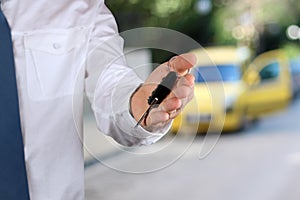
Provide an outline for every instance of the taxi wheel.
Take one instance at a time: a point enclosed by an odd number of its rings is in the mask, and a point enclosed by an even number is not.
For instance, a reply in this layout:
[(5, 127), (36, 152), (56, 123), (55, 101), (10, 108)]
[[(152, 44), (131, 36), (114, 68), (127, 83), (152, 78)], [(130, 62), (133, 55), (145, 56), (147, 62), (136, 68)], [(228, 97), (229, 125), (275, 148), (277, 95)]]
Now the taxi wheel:
[(240, 128), (239, 130), (242, 131), (244, 131), (250, 128), (254, 123), (255, 122), (254, 119), (251, 119), (247, 117), (244, 115), (242, 117)]

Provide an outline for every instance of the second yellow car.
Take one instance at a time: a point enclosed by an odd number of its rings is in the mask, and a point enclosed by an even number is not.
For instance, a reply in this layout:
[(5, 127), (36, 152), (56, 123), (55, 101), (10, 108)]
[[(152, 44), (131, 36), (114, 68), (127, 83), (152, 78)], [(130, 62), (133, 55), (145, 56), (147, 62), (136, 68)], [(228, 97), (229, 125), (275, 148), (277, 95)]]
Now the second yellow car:
[(192, 72), (195, 77), (195, 97), (191, 103), (187, 105), (182, 114), (175, 119), (172, 128), (173, 132), (181, 131), (186, 132), (204, 132), (211, 131), (215, 132), (224, 131), (233, 131), (241, 129), (248, 125), (251, 121), (271, 112), (286, 107), (289, 103), (291, 97), (290, 76), (288, 64), (288, 60), (283, 52), (279, 50), (271, 51), (258, 56), (250, 65), (249, 63), (251, 56), (247, 48), (225, 47), (211, 47), (204, 49), (200, 49), (193, 51), (197, 57), (198, 61)]

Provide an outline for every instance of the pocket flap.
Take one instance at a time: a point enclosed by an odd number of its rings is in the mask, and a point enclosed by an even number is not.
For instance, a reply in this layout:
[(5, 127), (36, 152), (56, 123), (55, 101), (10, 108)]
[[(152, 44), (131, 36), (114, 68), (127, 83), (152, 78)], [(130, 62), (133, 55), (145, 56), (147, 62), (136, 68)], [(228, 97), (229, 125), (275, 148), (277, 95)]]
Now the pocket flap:
[(85, 37), (84, 30), (78, 29), (74, 29), (72, 30), (61, 32), (45, 33), (41, 33), (26, 35), (24, 39), (25, 50), (26, 49), (36, 50), (58, 55), (67, 53), (80, 44), (85, 41)]

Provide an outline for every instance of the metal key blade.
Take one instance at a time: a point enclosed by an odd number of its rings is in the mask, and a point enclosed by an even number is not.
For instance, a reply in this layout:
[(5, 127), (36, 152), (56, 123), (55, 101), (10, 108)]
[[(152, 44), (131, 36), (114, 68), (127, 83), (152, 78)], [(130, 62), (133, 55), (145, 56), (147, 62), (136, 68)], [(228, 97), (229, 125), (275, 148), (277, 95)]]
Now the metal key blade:
[(156, 104), (156, 103), (158, 100), (158, 98), (155, 98), (151, 103), (148, 108), (144, 113), (137, 123), (134, 128), (137, 128), (141, 123), (147, 115), (148, 115), (154, 104)]

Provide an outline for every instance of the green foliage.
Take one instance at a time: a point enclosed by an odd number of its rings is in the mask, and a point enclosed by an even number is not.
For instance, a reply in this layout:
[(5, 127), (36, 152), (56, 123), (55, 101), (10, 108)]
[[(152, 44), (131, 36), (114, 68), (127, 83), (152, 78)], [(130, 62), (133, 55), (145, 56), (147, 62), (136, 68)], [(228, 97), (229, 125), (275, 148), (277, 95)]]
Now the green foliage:
[[(266, 43), (266, 45), (273, 45), (270, 43), (262, 41), (260, 37), (263, 35), (263, 38), (280, 44), (284, 37), (285, 30), (288, 25), (299, 22), (299, 11), (300, 5), (299, 0), (289, 0), (285, 1), (279, 0), (258, 0), (260, 1), (252, 0), (214, 0), (218, 2), (219, 8), (214, 14), (214, 26), (213, 29), (217, 32), (215, 40), (218, 43), (233, 43), (235, 42), (255, 46), (255, 44), (262, 42)], [(269, 49), (269, 46), (264, 48)]]
[[(206, 0), (106, 0), (106, 3), (116, 17), (121, 32), (133, 28), (149, 26), (169, 28), (185, 34), (191, 37), (204, 46), (209, 45), (238, 44), (247, 45), (260, 50), (258, 51), (263, 51), (284, 45), (287, 41), (285, 34), (286, 29), (290, 24), (300, 24), (300, 0), (211, 0), (212, 7), (209, 13), (201, 13), (196, 8), (198, 2)], [(157, 60), (166, 59), (165, 53), (158, 52), (155, 57), (164, 57)]]
[[(203, 45), (208, 43), (212, 43), (213, 31), (211, 28), (211, 14), (203, 15), (199, 14), (195, 8), (195, 3), (199, 0), (107, 0), (106, 3), (115, 16), (120, 30), (121, 32), (129, 29), (148, 26), (168, 28), (178, 31), (191, 37)], [(161, 62), (171, 57), (173, 54), (159, 50), (153, 50), (153, 62)]]
[[(140, 26), (149, 26), (168, 27), (173, 21), (177, 21), (180, 18), (191, 9), (192, 4), (194, 0), (187, 0), (183, 1), (177, 0), (107, 0), (106, 3), (108, 7), (112, 10), (116, 17), (118, 22), (123, 23), (119, 25), (121, 26), (121, 31)], [(134, 17), (138, 17), (139, 19), (132, 20)]]
[(300, 48), (299, 44), (297, 44), (289, 42), (282, 46), (282, 49), (285, 51), (289, 58), (298, 58), (300, 55)]

